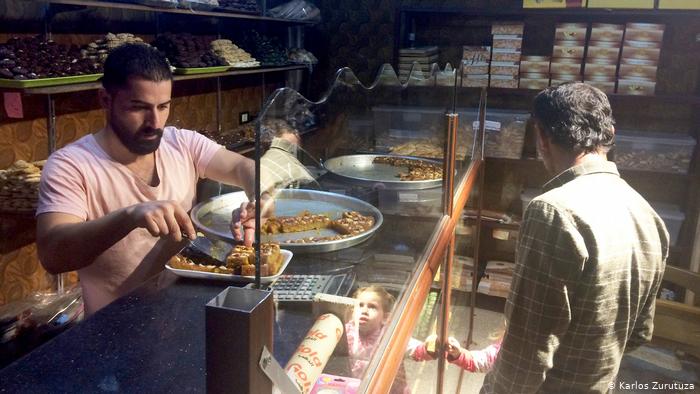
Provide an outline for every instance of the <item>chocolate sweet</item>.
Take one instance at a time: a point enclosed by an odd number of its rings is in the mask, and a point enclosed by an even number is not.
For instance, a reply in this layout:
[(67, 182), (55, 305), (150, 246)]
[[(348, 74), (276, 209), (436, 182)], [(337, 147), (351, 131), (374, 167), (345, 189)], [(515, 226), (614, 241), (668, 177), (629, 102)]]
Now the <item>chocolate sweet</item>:
[(78, 47), (74, 45), (62, 45), (51, 40), (47, 41), (38, 36), (31, 38), (23, 38), (13, 37), (4, 44), (0, 44), (0, 77), (10, 79), (20, 80), (59, 77), (88, 74), (99, 73), (101, 68), (95, 62), (83, 58)]
[(226, 61), (212, 52), (210, 42), (213, 40), (209, 37), (201, 36), (197, 36), (187, 33), (180, 33), (176, 34), (170, 33), (166, 33), (157, 37), (153, 44), (157, 48), (162, 51), (175, 67), (186, 68), (199, 68), (229, 65)]

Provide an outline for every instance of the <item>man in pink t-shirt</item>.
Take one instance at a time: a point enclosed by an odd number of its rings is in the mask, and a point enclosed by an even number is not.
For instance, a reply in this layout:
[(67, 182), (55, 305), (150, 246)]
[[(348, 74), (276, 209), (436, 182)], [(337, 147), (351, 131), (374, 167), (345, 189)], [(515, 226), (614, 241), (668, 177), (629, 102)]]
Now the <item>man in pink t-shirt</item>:
[[(242, 187), (250, 197), (254, 190), (254, 162), (226, 149), (195, 132), (165, 126), (169, 113), (171, 100), (172, 74), (166, 59), (155, 49), (145, 45), (133, 44), (120, 47), (111, 52), (105, 64), (99, 98), (107, 119), (105, 128), (78, 140), (51, 155), (42, 174), (37, 221), (37, 244), (39, 257), (46, 270), (55, 274), (75, 270), (79, 272), (86, 312), (90, 314), (130, 291), (163, 268), (166, 261), (181, 248), (183, 235), (191, 239), (197, 236), (187, 213), (195, 203), (197, 179), (204, 178)], [(250, 203), (234, 221), (248, 230), (253, 226)], [(242, 238), (241, 231), (235, 237)]]

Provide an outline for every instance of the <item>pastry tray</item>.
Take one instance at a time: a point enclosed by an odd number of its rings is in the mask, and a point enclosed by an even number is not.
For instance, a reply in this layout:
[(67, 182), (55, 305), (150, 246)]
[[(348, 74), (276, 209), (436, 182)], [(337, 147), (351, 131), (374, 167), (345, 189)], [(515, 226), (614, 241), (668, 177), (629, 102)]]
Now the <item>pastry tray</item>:
[[(231, 282), (246, 283), (255, 281), (255, 276), (246, 276), (230, 274), (215, 273), (173, 268), (169, 265), (166, 265), (165, 268), (170, 271), (179, 276), (189, 278), (227, 281)], [(283, 261), (277, 274), (269, 276), (261, 276), (261, 283), (266, 284), (274, 281), (281, 276), (294, 255), (290, 250), (280, 249), (280, 253), (283, 257)]]
[(399, 173), (408, 171), (406, 167), (397, 166), (381, 163), (373, 163), (374, 159), (378, 157), (394, 157), (427, 162), (442, 165), (442, 162), (408, 156), (387, 155), (381, 154), (357, 154), (351, 155), (341, 156), (329, 159), (324, 163), (324, 167), (335, 176), (342, 179), (347, 182), (363, 186), (394, 190), (409, 190), (424, 189), (440, 187), (442, 184), (442, 179), (423, 180), (413, 181), (403, 181), (399, 179)]
[(199, 67), (201, 68), (176, 68), (173, 72), (174, 74), (183, 75), (204, 74), (209, 73), (213, 73), (224, 72), (228, 71), (233, 67), (226, 65), (228, 66)]
[[(314, 190), (281, 189), (275, 197), (275, 216), (292, 216), (306, 210), (316, 214), (327, 214), (333, 219), (337, 219), (345, 211), (357, 211), (364, 215), (372, 215), (376, 222), (367, 232), (339, 240), (310, 243), (289, 243), (284, 241), (314, 236), (320, 237), (338, 234), (334, 230), (324, 229), (293, 233), (286, 233), (262, 236), (262, 242), (279, 242), (280, 246), (295, 253), (317, 253), (334, 251), (350, 247), (367, 240), (382, 225), (383, 217), (379, 210), (370, 204), (358, 199), (344, 195)], [(230, 230), (231, 212), (247, 200), (244, 192), (235, 192), (218, 196), (198, 204), (191, 210), (191, 216), (195, 226), (209, 237), (230, 242), (234, 242)]]
[(7, 88), (16, 88), (20, 89), (25, 88), (32, 88), (39, 87), (56, 86), (69, 84), (84, 83), (97, 81), (103, 74), (87, 74), (85, 75), (68, 76), (64, 77), (49, 78), (18, 80), (0, 78), (0, 87)]

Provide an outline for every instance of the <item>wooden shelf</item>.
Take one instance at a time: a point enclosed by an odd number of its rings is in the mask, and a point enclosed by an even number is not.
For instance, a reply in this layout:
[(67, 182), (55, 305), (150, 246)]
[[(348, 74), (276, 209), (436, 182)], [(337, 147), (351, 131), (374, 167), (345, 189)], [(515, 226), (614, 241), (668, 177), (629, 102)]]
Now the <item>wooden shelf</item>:
[(554, 8), (550, 9), (544, 8), (483, 8), (461, 7), (422, 7), (409, 6), (400, 8), (400, 12), (411, 13), (416, 13), (457, 14), (465, 16), (497, 18), (495, 17), (524, 17), (540, 15), (563, 16), (573, 16), (597, 18), (603, 16), (658, 18), (660, 19), (679, 16), (686, 17), (690, 16), (695, 17), (700, 17), (700, 11), (692, 10), (670, 10), (648, 9), (619, 9), (597, 8)]
[[(663, 94), (646, 96), (640, 95), (607, 94), (612, 104), (618, 103), (659, 103), (695, 105), (700, 104), (700, 96), (688, 94)], [(526, 89), (488, 88), (489, 97), (501, 97), (506, 96), (533, 99), (540, 90), (532, 89)], [(460, 87), (459, 91), (469, 92), (479, 96), (481, 88)]]
[(94, 7), (131, 10), (150, 12), (166, 13), (221, 18), (247, 19), (252, 20), (278, 22), (294, 24), (311, 24), (315, 22), (269, 17), (253, 14), (240, 13), (220, 11), (201, 11), (189, 9), (173, 8), (167, 8), (153, 7), (144, 5), (114, 2), (82, 0), (49, 0), (48, 3), (53, 4), (69, 5), (87, 7)]
[[(174, 81), (179, 81), (197, 79), (202, 79), (243, 75), (263, 74), (266, 73), (307, 69), (307, 65), (288, 65), (290, 66), (268, 67), (248, 69), (242, 69), (215, 73), (184, 75), (173, 75)], [(49, 86), (30, 88), (0, 88), (0, 90), (7, 91), (15, 91), (27, 94), (55, 94), (77, 92), (98, 89), (102, 87), (101, 82), (90, 82), (88, 83), (81, 83), (53, 86)]]

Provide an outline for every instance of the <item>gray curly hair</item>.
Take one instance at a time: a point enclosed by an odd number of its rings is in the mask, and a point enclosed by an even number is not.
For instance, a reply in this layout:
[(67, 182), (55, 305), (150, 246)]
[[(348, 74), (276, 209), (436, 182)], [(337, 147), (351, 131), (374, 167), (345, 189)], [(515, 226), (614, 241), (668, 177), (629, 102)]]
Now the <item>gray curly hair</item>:
[(557, 86), (550, 87), (538, 93), (534, 100), (533, 118), (542, 131), (551, 138), (554, 143), (575, 152), (592, 152), (601, 151), (605, 152), (614, 145), (614, 120), (611, 107), (606, 94), (597, 88), (584, 83), (568, 83)]

